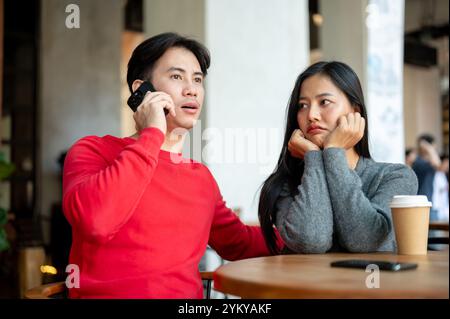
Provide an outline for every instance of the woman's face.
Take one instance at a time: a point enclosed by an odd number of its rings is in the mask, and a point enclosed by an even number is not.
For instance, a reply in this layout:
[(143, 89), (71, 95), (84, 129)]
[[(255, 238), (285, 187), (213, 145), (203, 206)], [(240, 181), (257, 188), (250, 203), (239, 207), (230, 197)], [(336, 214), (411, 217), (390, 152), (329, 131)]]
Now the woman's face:
[(336, 127), (340, 117), (355, 111), (344, 93), (332, 83), (329, 77), (325, 75), (317, 74), (306, 79), (302, 84), (300, 90), (299, 107), (297, 115), (297, 121), (301, 130), (307, 139), (323, 149), (323, 144), (326, 138)]

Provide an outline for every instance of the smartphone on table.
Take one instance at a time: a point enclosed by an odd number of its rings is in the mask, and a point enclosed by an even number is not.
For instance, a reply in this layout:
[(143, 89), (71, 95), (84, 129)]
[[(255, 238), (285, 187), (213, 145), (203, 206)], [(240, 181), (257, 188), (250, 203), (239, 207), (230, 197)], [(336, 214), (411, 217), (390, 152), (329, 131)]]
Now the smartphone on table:
[(341, 261), (336, 261), (331, 263), (331, 267), (336, 267), (353, 268), (366, 269), (370, 265), (377, 265), (380, 270), (397, 271), (415, 269), (419, 266), (414, 263), (407, 263), (393, 262), (373, 260), (343, 260)]

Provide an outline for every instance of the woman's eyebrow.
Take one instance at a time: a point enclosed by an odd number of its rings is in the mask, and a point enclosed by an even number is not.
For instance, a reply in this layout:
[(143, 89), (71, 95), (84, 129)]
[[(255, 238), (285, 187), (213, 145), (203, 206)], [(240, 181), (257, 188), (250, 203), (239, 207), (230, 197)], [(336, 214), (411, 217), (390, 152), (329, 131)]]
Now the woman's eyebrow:
[[(321, 93), (316, 95), (314, 98), (322, 97), (327, 96), (333, 96), (333, 94), (325, 92), (326, 93)], [(300, 96), (299, 100), (305, 99), (306, 100), (309, 98), (305, 96)]]
[(329, 93), (325, 92), (327, 93), (322, 93), (315, 96), (315, 98), (324, 97), (329, 96), (333, 96), (333, 94)]
[[(315, 96), (315, 98), (323, 97), (328, 96), (333, 96), (333, 94), (325, 92), (326, 93), (322, 93)], [(300, 96), (299, 99), (300, 100), (305, 99), (309, 99), (308, 97), (304, 97)]]

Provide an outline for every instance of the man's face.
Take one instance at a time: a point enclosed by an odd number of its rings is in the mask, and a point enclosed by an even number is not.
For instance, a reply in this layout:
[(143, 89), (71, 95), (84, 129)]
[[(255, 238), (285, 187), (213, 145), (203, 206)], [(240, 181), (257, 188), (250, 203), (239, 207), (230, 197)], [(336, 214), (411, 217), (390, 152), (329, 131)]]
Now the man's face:
[(157, 91), (162, 91), (170, 95), (175, 105), (176, 116), (174, 117), (170, 114), (166, 115), (167, 122), (168, 134), (177, 128), (191, 129), (195, 124), (200, 115), (204, 99), (204, 76), (201, 70), (199, 62), (192, 52), (182, 47), (172, 47), (165, 52), (155, 64), (151, 77), (151, 81)]

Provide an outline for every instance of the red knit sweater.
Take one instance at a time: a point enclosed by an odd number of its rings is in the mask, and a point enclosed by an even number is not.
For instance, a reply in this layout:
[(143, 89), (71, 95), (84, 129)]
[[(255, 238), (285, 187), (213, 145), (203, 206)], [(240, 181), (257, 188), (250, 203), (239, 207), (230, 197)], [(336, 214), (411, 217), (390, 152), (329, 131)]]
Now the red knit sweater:
[(226, 207), (214, 178), (204, 165), (188, 160), (180, 163), (181, 155), (160, 150), (165, 135), (157, 128), (146, 128), (137, 140), (110, 136), (99, 137), (91, 136), (79, 140), (70, 150), (65, 160), (63, 182), (63, 204), (64, 214), (72, 226), (73, 240), (69, 263), (78, 265), (80, 272), (80, 288), (70, 288), (70, 298), (203, 298), (202, 284), (198, 269), (199, 262), (208, 244), (227, 260), (233, 260), (269, 254), (259, 227), (245, 226), (230, 209)]

